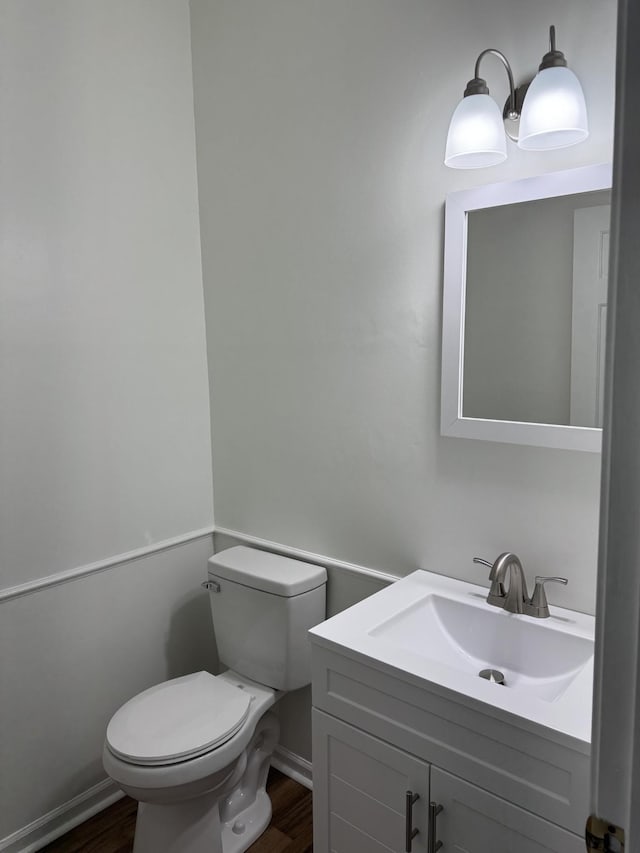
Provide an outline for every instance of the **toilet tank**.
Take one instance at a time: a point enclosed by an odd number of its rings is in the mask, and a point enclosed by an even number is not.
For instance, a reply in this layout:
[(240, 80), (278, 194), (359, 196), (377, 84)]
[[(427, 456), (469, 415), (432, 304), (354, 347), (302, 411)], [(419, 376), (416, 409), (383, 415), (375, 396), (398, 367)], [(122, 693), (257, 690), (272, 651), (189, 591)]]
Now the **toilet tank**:
[(222, 663), (239, 674), (279, 690), (294, 690), (311, 682), (309, 629), (325, 619), (326, 593), (326, 570), (322, 567), (245, 546), (237, 546), (217, 553), (210, 558), (208, 567), (209, 581), (213, 583), (209, 591), (218, 653)]

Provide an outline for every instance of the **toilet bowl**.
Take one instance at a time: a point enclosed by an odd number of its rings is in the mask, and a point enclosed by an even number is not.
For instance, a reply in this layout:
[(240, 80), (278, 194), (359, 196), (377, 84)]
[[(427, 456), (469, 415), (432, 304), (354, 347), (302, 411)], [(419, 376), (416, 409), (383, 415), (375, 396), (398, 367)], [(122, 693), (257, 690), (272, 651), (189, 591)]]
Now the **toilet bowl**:
[(115, 713), (107, 727), (102, 760), (107, 773), (125, 793), (139, 801), (133, 853), (243, 853), (267, 827), (271, 816), (271, 803), (265, 789), (271, 756), (279, 738), (279, 722), (270, 709), (284, 692), (310, 682), (308, 629), (324, 619), (326, 574), (325, 569), (241, 546), (218, 553), (209, 562), (209, 589), (217, 644), (221, 659), (235, 667), (215, 676), (203, 671), (167, 681), (138, 694)]

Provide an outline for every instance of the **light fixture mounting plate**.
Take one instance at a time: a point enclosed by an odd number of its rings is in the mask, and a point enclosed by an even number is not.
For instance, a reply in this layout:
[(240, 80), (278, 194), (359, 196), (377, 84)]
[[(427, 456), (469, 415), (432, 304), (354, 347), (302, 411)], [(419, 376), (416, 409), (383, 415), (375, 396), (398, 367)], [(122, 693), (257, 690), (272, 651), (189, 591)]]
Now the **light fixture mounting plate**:
[(506, 135), (514, 142), (517, 142), (519, 137), (519, 130), (520, 118), (525, 97), (531, 81), (518, 86), (515, 90), (515, 109), (516, 117), (514, 118), (511, 111), (510, 96), (506, 100), (503, 111), (503, 117)]

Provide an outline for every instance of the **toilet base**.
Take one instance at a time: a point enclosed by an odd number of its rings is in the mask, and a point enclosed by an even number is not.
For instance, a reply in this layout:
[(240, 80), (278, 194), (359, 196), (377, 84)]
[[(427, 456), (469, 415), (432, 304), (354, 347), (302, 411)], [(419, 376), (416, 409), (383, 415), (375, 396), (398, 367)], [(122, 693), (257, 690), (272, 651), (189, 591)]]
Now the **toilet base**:
[(271, 819), (272, 809), (270, 799), (266, 791), (259, 791), (253, 803), (246, 809), (237, 815), (234, 820), (222, 825), (221, 831), (222, 845), (222, 853), (244, 853), (248, 848), (266, 829)]
[(133, 853), (222, 853), (243, 853), (265, 830), (270, 822), (272, 811), (271, 802), (266, 791), (259, 791), (253, 803), (237, 814), (233, 821), (220, 825), (217, 797), (202, 797), (170, 806), (139, 803)]
[(165, 804), (161, 805), (140, 802), (138, 808), (133, 853), (212, 853), (224, 853), (218, 843), (220, 836), (220, 824), (216, 795), (210, 795), (170, 805)]

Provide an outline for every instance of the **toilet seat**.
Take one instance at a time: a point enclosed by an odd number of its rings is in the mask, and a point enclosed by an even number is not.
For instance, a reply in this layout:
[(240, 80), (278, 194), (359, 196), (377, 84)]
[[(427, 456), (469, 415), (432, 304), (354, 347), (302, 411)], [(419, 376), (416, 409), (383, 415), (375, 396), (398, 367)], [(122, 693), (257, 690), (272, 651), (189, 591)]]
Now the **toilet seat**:
[(114, 714), (107, 728), (106, 743), (111, 753), (126, 762), (144, 766), (176, 764), (211, 752), (234, 736), (244, 724), (249, 714), (252, 697), (251, 693), (241, 687), (205, 672), (198, 672), (157, 685), (139, 694), (125, 704)]

